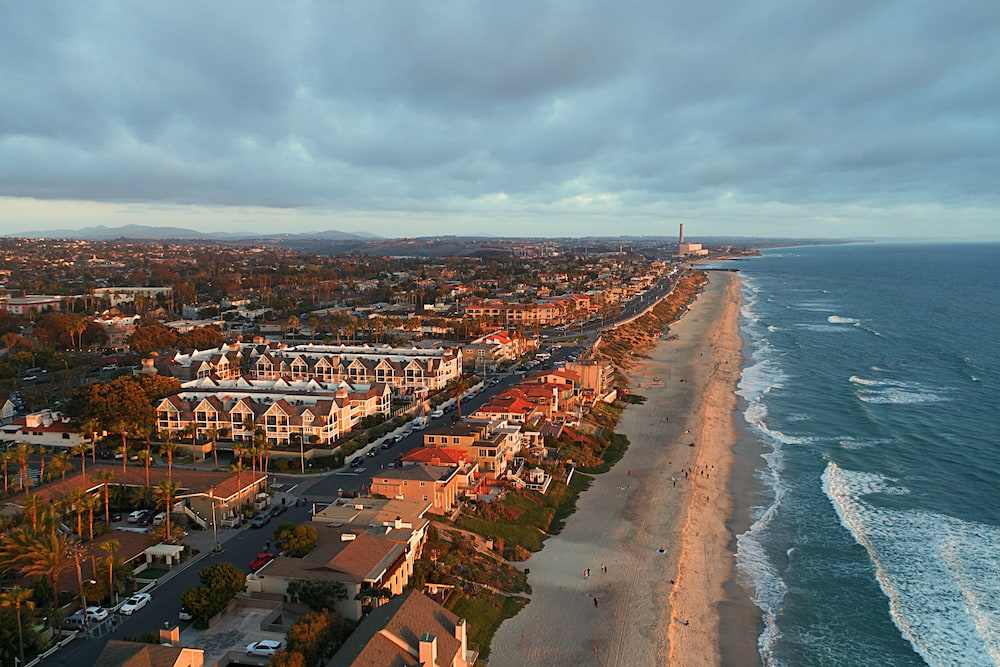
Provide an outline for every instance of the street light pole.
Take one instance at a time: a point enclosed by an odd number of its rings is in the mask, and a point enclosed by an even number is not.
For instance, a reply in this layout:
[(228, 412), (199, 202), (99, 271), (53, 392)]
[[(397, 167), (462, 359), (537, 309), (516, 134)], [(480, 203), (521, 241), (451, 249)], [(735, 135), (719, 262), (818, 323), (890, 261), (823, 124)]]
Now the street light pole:
[(212, 516), (213, 536), (214, 544), (213, 551), (217, 552), (219, 551), (219, 547), (217, 535), (216, 512), (215, 498), (214, 493), (214, 486), (210, 488), (209, 496), (212, 508)]

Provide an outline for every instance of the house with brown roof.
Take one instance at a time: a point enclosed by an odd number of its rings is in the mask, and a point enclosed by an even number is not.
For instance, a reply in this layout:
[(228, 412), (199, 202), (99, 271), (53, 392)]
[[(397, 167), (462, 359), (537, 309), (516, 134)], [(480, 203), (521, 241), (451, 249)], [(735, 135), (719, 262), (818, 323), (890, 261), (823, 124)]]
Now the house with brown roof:
[(311, 524), (317, 531), (317, 545), (302, 558), (280, 556), (247, 578), (247, 591), (251, 594), (288, 597), (288, 585), (291, 581), (316, 579), (341, 582), (347, 590), (347, 599), (336, 604), (336, 611), (344, 617), (358, 619), (371, 607), (377, 605), (382, 599), (375, 597), (356, 598), (364, 590), (385, 589), (394, 595), (402, 593), (413, 573), (413, 567), (423, 547), (430, 521), (423, 517), (430, 504), (370, 498), (345, 499), (341, 498), (314, 516)]
[(460, 491), (457, 467), (449, 466), (422, 464), (424, 465), (409, 465), (383, 470), (372, 477), (370, 488), (371, 494), (402, 500), (430, 501), (432, 505), (431, 512), (441, 515), (447, 515), (453, 510)]
[(419, 591), (410, 591), (389, 601), (366, 616), (325, 667), (402, 667), (406, 666), (437, 667), (468, 667), (476, 663), (479, 653), (468, 641), (468, 628), (465, 620), (457, 616)]
[(178, 646), (160, 645), (111, 639), (107, 643), (94, 663), (103, 667), (204, 667), (204, 650), (199, 648), (187, 648)]
[(519, 452), (521, 440), (519, 427), (504, 420), (494, 420), (469, 418), (462, 421), (433, 427), (424, 432), (424, 445), (428, 447), (445, 447), (466, 451), (469, 459), (477, 463), (482, 473), (490, 480), (502, 478), (514, 456)]

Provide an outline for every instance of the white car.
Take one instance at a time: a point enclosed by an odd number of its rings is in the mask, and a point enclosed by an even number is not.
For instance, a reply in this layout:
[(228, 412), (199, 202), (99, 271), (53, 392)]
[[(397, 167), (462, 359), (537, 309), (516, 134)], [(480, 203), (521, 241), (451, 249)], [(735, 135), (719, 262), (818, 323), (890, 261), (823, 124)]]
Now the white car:
[(284, 649), (283, 641), (275, 640), (261, 640), (247, 645), (246, 650), (248, 654), (260, 656), (270, 656)]
[(129, 615), (142, 608), (151, 600), (151, 595), (147, 593), (139, 593), (127, 599), (122, 605), (120, 609), (120, 614)]
[(86, 617), (89, 622), (99, 622), (105, 620), (109, 614), (108, 610), (99, 606), (88, 606), (86, 609)]

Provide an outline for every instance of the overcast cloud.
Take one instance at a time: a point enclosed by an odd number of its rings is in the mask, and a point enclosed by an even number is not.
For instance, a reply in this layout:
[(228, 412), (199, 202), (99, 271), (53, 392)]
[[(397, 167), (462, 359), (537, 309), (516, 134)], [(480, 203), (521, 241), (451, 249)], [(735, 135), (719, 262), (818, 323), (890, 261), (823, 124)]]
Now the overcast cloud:
[(690, 235), (919, 236), (1000, 236), (1000, 3), (983, 0), (810, 2), (806, 0), (732, 1), (539, 2), (521, 2), (12, 2), (0, 7), (0, 232), (99, 225), (164, 224), (204, 229), (361, 230), (386, 235), (489, 233), (503, 235), (671, 234), (685, 221)]

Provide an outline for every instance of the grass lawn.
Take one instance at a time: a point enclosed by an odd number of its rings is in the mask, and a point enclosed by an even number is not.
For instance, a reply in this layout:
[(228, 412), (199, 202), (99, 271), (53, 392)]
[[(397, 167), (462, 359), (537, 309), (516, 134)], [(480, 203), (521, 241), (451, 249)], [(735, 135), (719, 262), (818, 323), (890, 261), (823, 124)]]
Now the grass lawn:
[(516, 615), (528, 602), (528, 598), (499, 596), (492, 595), (485, 591), (479, 591), (468, 597), (461, 595), (452, 596), (447, 605), (448, 609), (460, 617), (466, 619), (469, 632), (469, 641), (476, 644), (480, 651), (480, 661), (485, 664), (488, 657), (493, 636), (503, 621)]
[(169, 572), (169, 570), (161, 568), (149, 568), (136, 575), (137, 579), (155, 580)]

